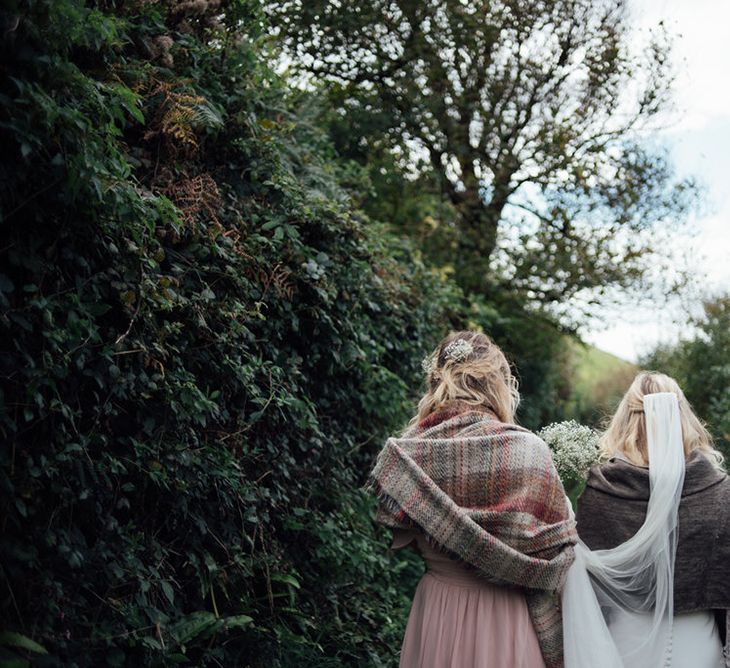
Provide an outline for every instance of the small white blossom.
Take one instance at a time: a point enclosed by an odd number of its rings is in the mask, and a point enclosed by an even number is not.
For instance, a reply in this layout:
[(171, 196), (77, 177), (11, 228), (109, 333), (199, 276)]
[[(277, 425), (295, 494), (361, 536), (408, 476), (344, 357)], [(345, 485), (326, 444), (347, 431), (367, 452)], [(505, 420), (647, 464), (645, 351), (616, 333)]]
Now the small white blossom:
[(590, 466), (597, 462), (599, 453), (598, 446), (599, 437), (597, 433), (591, 428), (571, 420), (551, 424), (542, 429), (538, 434), (550, 448), (555, 466), (565, 486), (567, 487), (583, 480)]
[(426, 357), (422, 360), (421, 365), (423, 370), (427, 376), (431, 374), (435, 367), (435, 356), (432, 354)]

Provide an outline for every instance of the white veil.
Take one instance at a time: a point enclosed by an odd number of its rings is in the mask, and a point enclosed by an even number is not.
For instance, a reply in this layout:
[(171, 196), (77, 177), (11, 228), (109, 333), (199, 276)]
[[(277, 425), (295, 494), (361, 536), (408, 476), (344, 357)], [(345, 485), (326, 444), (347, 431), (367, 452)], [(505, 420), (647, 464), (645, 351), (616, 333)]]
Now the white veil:
[[(562, 598), (565, 662), (565, 668), (622, 668), (626, 666), (661, 667), (671, 643), (673, 614), (674, 566), (678, 534), (678, 511), (685, 474), (685, 462), (678, 399), (674, 393), (646, 394), (643, 401), (648, 445), (650, 492), (645, 522), (633, 537), (612, 549), (591, 551), (580, 540), (576, 546), (576, 559), (569, 571)], [(611, 630), (622, 628), (621, 641), (618, 645)], [(637, 613), (642, 613), (643, 624), (636, 624)], [(632, 628), (636, 629), (633, 635), (625, 633)]]

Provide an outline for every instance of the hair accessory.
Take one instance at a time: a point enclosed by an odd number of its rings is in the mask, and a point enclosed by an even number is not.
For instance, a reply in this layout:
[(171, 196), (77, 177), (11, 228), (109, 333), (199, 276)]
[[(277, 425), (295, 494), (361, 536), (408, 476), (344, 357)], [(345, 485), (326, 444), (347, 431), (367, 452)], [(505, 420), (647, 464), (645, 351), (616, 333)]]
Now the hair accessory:
[(426, 375), (430, 375), (435, 369), (436, 363), (435, 354), (431, 353), (422, 360), (421, 366)]
[(460, 338), (453, 341), (446, 346), (444, 350), (444, 354), (446, 358), (451, 359), (458, 362), (463, 360), (473, 353), (474, 348), (471, 342), (462, 338)]

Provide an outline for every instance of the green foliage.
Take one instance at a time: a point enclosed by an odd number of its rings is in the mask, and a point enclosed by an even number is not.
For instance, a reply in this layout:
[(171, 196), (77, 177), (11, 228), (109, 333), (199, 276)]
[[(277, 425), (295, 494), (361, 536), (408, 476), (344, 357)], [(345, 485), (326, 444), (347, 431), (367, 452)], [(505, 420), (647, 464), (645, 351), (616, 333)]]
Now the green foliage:
[(412, 586), (419, 574), (417, 561), (385, 553), (385, 537), (371, 527), (372, 502), (358, 488), (383, 437), (406, 419), (420, 358), (459, 316), (460, 291), (422, 265), (411, 248), (357, 213), (341, 184), (358, 177), (333, 164), (327, 138), (307, 123), (305, 95), (293, 96), (268, 67), (261, 11), (254, 0), (219, 3), (85, 3), (80, 0), (16, 1), (2, 22), (9, 27), (3, 49), (6, 74), (0, 83), (1, 190), (0, 357), (0, 473), (2, 529), (0, 595), (6, 658), (41, 666), (197, 665), (206, 666), (393, 665)]
[(646, 48), (637, 48), (624, 1), (562, 0), (551, 2), (489, 2), (485, 0), (376, 0), (365, 5), (355, 0), (290, 0), (266, 3), (288, 71), (327, 98), (318, 120), (326, 126), (339, 155), (352, 161), (351, 172), (363, 175), (358, 190), (364, 212), (414, 240), (426, 264), (459, 285), (469, 301), (469, 322), (493, 335), (516, 365), (523, 392), (520, 420), (534, 428), (569, 414), (596, 423), (614, 399), (624, 376), (604, 379), (579, 396), (571, 387), (573, 368), (582, 366), (565, 334), (577, 326), (608, 287), (631, 289), (641, 285), (647, 272), (667, 260), (657, 255), (657, 234), (671, 234), (695, 202), (696, 191), (691, 180), (678, 180), (666, 153), (655, 145), (639, 142), (637, 130), (649, 127), (667, 102), (671, 83), (671, 39), (661, 25), (646, 36)]
[(707, 423), (716, 440), (716, 445), (726, 456), (730, 458), (730, 295), (721, 295), (705, 302), (703, 315), (694, 322), (694, 335), (681, 341), (677, 345), (661, 346), (641, 361), (644, 367), (667, 373), (677, 380), (694, 409)]
[(648, 268), (666, 260), (654, 251), (661, 246), (654, 235), (667, 228), (666, 221), (680, 222), (694, 203), (696, 190), (691, 180), (678, 180), (666, 153), (638, 140), (638, 134), (649, 128), (668, 101), (672, 79), (669, 36), (660, 23), (637, 49), (626, 0), (554, 0), (550, 2), (471, 0), (374, 0), (365, 4), (356, 0), (289, 0), (266, 4), (278, 29), (287, 64), (308, 83), (317, 82), (327, 90), (332, 110), (330, 121), (339, 148), (366, 168), (379, 195), (372, 207), (428, 243), (425, 248), (437, 266), (449, 266), (465, 293), (478, 293), (493, 300), (506, 293), (523, 305), (560, 304), (577, 294), (598, 293), (607, 286), (630, 287), (638, 285)]
[(571, 395), (565, 406), (566, 413), (582, 423), (597, 427), (601, 426), (605, 419), (614, 413), (619, 402), (639, 370), (638, 366), (589, 345), (569, 341), (570, 358), (572, 382)]
[[(412, 590), (423, 568), (416, 557), (386, 552), (387, 536), (372, 526), (373, 501), (359, 489), (385, 436), (402, 425), (412, 410), (421, 357), (450, 329), (469, 326), (489, 332), (516, 363), (524, 398), (519, 419), (531, 428), (560, 418), (570, 394), (570, 357), (563, 334), (551, 315), (516, 290), (464, 293), (457, 287), (460, 209), (439, 190), (445, 185), (429, 166), (416, 180), (389, 143), (372, 140), (392, 131), (390, 115), (369, 107), (337, 116), (352, 99), (347, 91), (294, 90), (272, 70), (267, 18), (258, 0), (127, 2), (68, 0), (13, 0), (1, 15), (3, 68), (0, 83), (0, 337), (0, 522), (3, 538), (0, 548), (0, 664), (83, 667), (109, 666), (394, 666)], [(337, 93), (343, 103), (323, 112)]]

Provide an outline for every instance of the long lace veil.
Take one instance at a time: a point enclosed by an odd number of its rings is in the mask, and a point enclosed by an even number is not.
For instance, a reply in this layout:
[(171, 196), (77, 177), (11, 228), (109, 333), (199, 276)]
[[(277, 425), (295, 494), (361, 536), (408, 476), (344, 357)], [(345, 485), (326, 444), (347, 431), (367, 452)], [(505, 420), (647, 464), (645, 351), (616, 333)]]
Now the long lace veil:
[[(580, 540), (576, 547), (576, 559), (569, 571), (562, 598), (565, 660), (565, 668), (622, 668), (626, 666), (661, 667), (671, 644), (673, 614), (674, 566), (678, 534), (678, 511), (685, 474), (685, 462), (678, 399), (674, 393), (646, 394), (643, 400), (649, 460), (650, 495), (644, 523), (632, 538), (612, 549), (591, 551)], [(612, 635), (611, 628), (632, 628), (631, 617), (642, 612), (651, 624), (638, 626), (634, 636), (623, 635), (619, 648)]]

